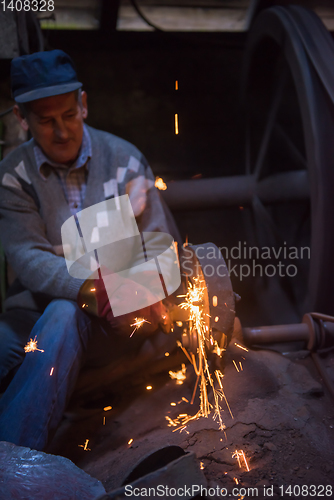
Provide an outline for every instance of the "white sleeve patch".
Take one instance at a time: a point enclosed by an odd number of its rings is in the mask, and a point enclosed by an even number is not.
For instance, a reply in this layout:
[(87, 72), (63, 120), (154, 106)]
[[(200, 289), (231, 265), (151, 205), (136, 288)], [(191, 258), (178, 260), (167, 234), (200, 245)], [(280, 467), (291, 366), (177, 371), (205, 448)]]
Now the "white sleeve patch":
[(15, 170), (20, 177), (26, 182), (31, 185), (31, 181), (27, 174), (25, 166), (23, 160), (15, 167)]
[(4, 186), (18, 189), (22, 191), (22, 187), (18, 180), (12, 175), (8, 173), (5, 173), (2, 180), (2, 185)]
[(103, 184), (104, 190), (104, 194), (106, 199), (110, 197), (110, 196), (114, 196), (117, 197), (118, 195), (117, 179), (111, 179), (110, 180), (106, 182)]
[(131, 155), (128, 164), (128, 169), (135, 172), (138, 172), (139, 168), (141, 164), (139, 161), (139, 160), (132, 156)]
[(127, 168), (123, 167), (118, 167), (117, 170), (117, 181), (118, 183), (122, 183), (124, 180), (125, 175), (127, 170)]

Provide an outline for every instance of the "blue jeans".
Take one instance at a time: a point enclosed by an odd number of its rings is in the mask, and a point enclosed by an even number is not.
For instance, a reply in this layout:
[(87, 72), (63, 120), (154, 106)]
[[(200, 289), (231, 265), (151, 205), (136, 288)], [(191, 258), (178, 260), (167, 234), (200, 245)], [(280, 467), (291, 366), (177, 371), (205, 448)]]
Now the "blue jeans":
[[(25, 446), (38, 450), (44, 450), (49, 438), (56, 430), (75, 385), (80, 369), (87, 359), (91, 365), (102, 366), (127, 349), (127, 340), (113, 333), (106, 322), (88, 315), (79, 308), (76, 303), (68, 300), (57, 299), (51, 302), (42, 315), (30, 312), (23, 313), (21, 318), (16, 310), (16, 318), (8, 312), (0, 316), (0, 354), (0, 376), (5, 376), (8, 370), (25, 358), (0, 401), (0, 440), (8, 441), (21, 446)], [(24, 346), (29, 338), (33, 338), (37, 337), (39, 351), (29, 352), (24, 356)], [(12, 348), (6, 351), (4, 341), (9, 338), (11, 328), (13, 335)], [(24, 328), (18, 333), (17, 329), (21, 326), (24, 317)]]

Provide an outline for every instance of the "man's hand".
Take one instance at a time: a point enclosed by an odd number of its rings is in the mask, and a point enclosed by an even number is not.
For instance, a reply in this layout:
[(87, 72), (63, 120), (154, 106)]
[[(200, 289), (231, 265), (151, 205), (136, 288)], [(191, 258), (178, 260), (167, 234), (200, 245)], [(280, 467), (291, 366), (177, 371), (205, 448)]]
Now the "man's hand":
[[(78, 305), (87, 312), (107, 320), (111, 327), (123, 334), (147, 336), (152, 334), (160, 327), (165, 333), (169, 333), (171, 329), (171, 322), (167, 308), (157, 296), (157, 291), (150, 287), (146, 287), (136, 282), (129, 280), (125, 281), (116, 274), (112, 274), (108, 281), (112, 280), (112, 291), (109, 290), (113, 306), (129, 304), (131, 310), (131, 302), (138, 297), (143, 304), (152, 303), (150, 305), (120, 316), (114, 316), (110, 302), (104, 283), (102, 279), (86, 280), (79, 291), (78, 300)], [(145, 279), (146, 283), (150, 281), (150, 276), (147, 272)]]

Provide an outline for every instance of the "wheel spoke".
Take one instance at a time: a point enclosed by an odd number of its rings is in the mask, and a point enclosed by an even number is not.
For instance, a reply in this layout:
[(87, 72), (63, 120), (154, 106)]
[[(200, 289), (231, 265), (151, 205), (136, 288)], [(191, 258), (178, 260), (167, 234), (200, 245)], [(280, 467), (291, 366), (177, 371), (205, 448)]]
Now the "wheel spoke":
[(274, 97), (272, 101), (265, 130), (265, 131), (256, 162), (254, 172), (255, 177), (258, 178), (263, 166), (264, 161), (267, 151), (270, 139), (275, 122), (282, 96), (284, 87), (287, 79), (287, 71), (285, 68), (275, 87)]
[(290, 151), (291, 155), (296, 162), (297, 163), (301, 164), (305, 169), (307, 168), (307, 164), (306, 160), (292, 141), (288, 135), (280, 125), (276, 121), (275, 126), (275, 130), (274, 130), (284, 141)]

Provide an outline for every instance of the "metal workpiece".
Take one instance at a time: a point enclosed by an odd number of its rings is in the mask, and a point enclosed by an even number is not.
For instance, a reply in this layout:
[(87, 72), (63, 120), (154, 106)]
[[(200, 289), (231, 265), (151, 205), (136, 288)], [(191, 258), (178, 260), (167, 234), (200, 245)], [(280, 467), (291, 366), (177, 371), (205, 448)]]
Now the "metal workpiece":
[[(201, 308), (205, 331), (206, 344), (208, 351), (213, 351), (216, 344), (220, 347), (226, 348), (230, 340), (233, 332), (235, 313), (235, 297), (226, 264), (218, 247), (212, 243), (205, 243), (205, 244), (189, 246), (185, 247), (181, 253), (180, 258), (180, 264), (185, 293), (190, 286), (200, 286), (202, 290), (201, 294), (202, 298), (200, 302), (195, 304)], [(195, 328), (190, 323), (183, 329), (182, 340), (182, 344), (192, 352), (196, 354), (198, 347), (198, 334)], [(182, 301), (183, 297), (178, 300)]]
[(308, 313), (303, 316), (302, 323), (297, 324), (268, 326), (248, 328), (242, 328), (243, 341), (248, 345), (255, 345), (292, 342), (305, 341), (307, 350), (314, 351), (325, 348), (327, 344), (334, 344), (334, 317), (329, 316), (316, 313)]
[(251, 205), (254, 197), (258, 197), (264, 204), (278, 203), (288, 201), (309, 200), (310, 194), (308, 179), (308, 175), (306, 171), (295, 170), (295, 171), (279, 173), (259, 181), (254, 175), (231, 176), (203, 179), (195, 179), (175, 181), (167, 183), (167, 190), (160, 192), (163, 198), (172, 210), (189, 210), (228, 206), (238, 206)]

